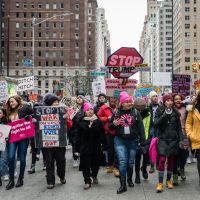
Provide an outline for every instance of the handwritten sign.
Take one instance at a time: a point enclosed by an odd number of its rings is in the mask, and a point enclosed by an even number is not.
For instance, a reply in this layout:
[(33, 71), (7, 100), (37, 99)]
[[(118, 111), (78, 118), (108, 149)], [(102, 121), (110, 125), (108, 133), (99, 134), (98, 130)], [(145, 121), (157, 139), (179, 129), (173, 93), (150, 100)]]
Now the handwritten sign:
[(17, 91), (19, 91), (17, 92), (22, 91), (33, 90), (34, 88), (34, 76), (31, 76), (29, 77), (18, 79)]
[(29, 121), (27, 121), (24, 119), (17, 120), (13, 122), (7, 124), (12, 127), (11, 128), (9, 136), (9, 143), (11, 143), (25, 139), (32, 137), (36, 136), (35, 135), (35, 128), (33, 122), (32, 124), (32, 119), (31, 116)]
[(92, 84), (93, 96), (96, 97), (101, 93), (106, 93), (105, 86), (105, 81), (103, 80), (99, 80), (101, 81), (96, 81), (92, 82)]
[(36, 126), (36, 130), (38, 130), (36, 134), (36, 147), (38, 148), (59, 147), (63, 147), (67, 145), (66, 134), (67, 134), (66, 125), (66, 119), (63, 118), (64, 114), (65, 116), (66, 111), (65, 107), (55, 107), (39, 106), (41, 107), (37, 107), (34, 109), (35, 117), (37, 121)]
[(0, 151), (5, 151), (6, 146), (6, 142), (5, 139), (8, 138), (10, 132), (11, 126), (5, 125), (0, 124)]
[(172, 92), (175, 93), (180, 93), (186, 96), (190, 95), (190, 75), (184, 75), (178, 74), (174, 74), (173, 77), (172, 88)]
[(150, 92), (155, 90), (155, 89), (151, 87), (149, 88), (137, 88), (136, 92), (135, 93), (135, 97), (147, 97)]
[(0, 95), (1, 93), (0, 98), (0, 102), (5, 101), (7, 100), (8, 96), (8, 91), (7, 82), (5, 81), (0, 81)]

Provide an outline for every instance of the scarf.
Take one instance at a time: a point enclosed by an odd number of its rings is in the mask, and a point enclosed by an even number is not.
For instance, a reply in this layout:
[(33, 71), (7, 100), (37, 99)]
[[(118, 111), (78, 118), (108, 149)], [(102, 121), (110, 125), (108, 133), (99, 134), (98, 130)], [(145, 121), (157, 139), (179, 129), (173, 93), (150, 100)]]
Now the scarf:
[(90, 128), (95, 120), (98, 119), (96, 115), (95, 114), (91, 117), (84, 117), (84, 121), (85, 120), (90, 122), (89, 127)]

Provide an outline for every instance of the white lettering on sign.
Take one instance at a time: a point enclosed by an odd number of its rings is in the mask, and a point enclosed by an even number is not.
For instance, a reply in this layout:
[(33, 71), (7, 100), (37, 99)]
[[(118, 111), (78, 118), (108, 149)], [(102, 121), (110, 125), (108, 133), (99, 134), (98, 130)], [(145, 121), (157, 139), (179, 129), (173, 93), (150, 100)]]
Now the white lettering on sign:
[(120, 66), (136, 66), (134, 65), (142, 62), (142, 58), (141, 57), (133, 56), (117, 55), (112, 55), (110, 59), (110, 60), (109, 64), (112, 65), (116, 65), (118, 64)]

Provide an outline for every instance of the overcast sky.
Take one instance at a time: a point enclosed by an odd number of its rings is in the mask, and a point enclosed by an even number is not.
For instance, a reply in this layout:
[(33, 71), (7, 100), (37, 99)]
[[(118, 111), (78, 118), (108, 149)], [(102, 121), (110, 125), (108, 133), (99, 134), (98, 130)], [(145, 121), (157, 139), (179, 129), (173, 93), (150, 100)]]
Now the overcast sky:
[(139, 52), (139, 41), (141, 34), (143, 26), (145, 16), (147, 13), (147, 0), (98, 0), (98, 6), (101, 7), (105, 8), (106, 16), (106, 20), (107, 18), (111, 39), (110, 37), (111, 43), (111, 52), (115, 51), (119, 48), (123, 46), (130, 47), (135, 47)]

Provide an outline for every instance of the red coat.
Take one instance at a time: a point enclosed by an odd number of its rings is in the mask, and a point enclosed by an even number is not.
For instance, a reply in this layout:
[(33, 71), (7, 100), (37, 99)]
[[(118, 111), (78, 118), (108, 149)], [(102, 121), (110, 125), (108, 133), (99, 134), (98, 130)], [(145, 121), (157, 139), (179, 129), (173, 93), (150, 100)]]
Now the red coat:
[(100, 119), (103, 123), (105, 131), (106, 134), (110, 134), (115, 135), (115, 130), (112, 130), (108, 128), (108, 124), (109, 120), (108, 117), (110, 117), (110, 119), (113, 114), (111, 108), (107, 105), (105, 104), (102, 106), (101, 107), (97, 114)]

